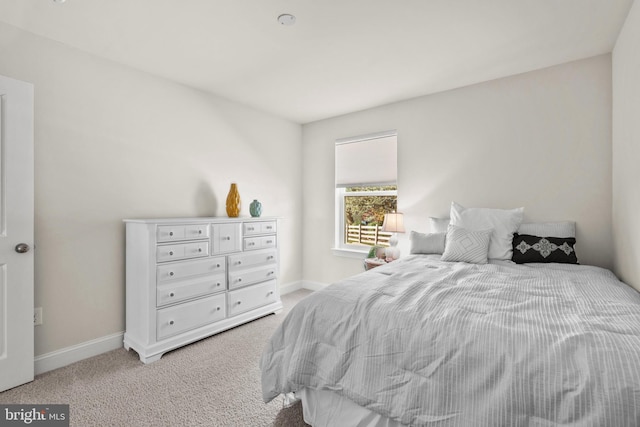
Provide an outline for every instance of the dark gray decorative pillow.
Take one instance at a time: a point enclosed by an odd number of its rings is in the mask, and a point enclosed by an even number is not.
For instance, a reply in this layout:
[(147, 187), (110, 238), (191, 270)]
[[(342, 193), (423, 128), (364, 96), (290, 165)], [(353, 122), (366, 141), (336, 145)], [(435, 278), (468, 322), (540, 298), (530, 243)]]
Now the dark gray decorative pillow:
[(524, 234), (514, 233), (513, 242), (513, 255), (512, 260), (516, 263), (520, 264), (525, 263), (563, 263), (578, 264), (577, 256), (575, 250), (576, 239), (572, 237), (567, 238), (549, 237), (542, 237)]

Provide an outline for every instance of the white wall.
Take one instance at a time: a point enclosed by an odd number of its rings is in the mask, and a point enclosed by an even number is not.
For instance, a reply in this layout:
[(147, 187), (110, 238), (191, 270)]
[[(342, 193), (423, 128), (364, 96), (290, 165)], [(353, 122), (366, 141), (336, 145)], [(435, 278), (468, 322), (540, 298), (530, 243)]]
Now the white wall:
[(242, 215), (248, 215), (248, 204), (254, 197), (263, 201), (263, 215), (282, 216), (282, 284), (299, 281), (301, 277), (301, 168), (296, 160), (301, 157), (301, 126), (84, 53), (0, 23), (0, 74), (35, 84), (35, 203), (36, 264), (35, 305), (43, 307), (44, 325), (36, 328), (35, 353), (40, 355), (124, 330), (124, 218), (184, 216), (225, 216), (225, 200), (231, 182), (237, 182), (243, 202)]
[[(282, 285), (302, 280), (325, 283), (362, 271), (362, 261), (332, 255), (334, 228), (334, 139), (392, 129), (398, 129), (399, 209), (405, 213), (407, 230), (427, 231), (428, 216), (446, 216), (451, 199), (468, 206), (525, 207), (527, 221), (570, 219), (578, 221), (578, 254), (582, 262), (609, 267), (613, 265), (611, 229), (611, 57), (607, 55), (371, 109), (302, 126), (215, 97), (92, 56), (0, 23), (0, 74), (36, 84), (36, 305), (44, 307), (44, 325), (36, 328), (36, 356), (124, 330), (124, 218), (225, 215), (224, 202), (231, 181), (238, 182), (246, 211), (250, 199), (259, 198), (264, 204), (264, 215), (283, 216)], [(615, 116), (613, 213), (616, 225), (616, 272), (631, 283), (640, 284), (637, 262), (639, 223), (632, 215), (640, 204), (633, 186), (639, 175), (631, 165), (638, 156), (638, 124), (627, 117), (638, 107), (638, 69), (637, 42), (638, 10), (635, 5), (614, 51)], [(405, 255), (408, 251), (407, 234), (400, 238)]]
[(614, 271), (622, 280), (640, 290), (640, 166), (640, 5), (636, 1), (630, 11), (613, 51), (613, 215), (614, 263)]
[[(577, 224), (578, 255), (581, 262), (611, 268), (613, 263), (611, 229), (611, 56), (603, 55), (597, 57), (410, 100), (309, 124), (303, 126), (304, 205), (304, 279), (312, 282), (329, 283), (362, 270), (362, 260), (335, 257), (331, 251), (334, 235), (334, 141), (340, 138), (393, 129), (398, 130), (398, 209), (405, 213), (406, 229), (428, 232), (428, 216), (447, 216), (452, 199), (466, 206), (505, 208), (525, 206), (525, 221), (575, 220)], [(408, 253), (407, 234), (400, 236), (404, 254)]]

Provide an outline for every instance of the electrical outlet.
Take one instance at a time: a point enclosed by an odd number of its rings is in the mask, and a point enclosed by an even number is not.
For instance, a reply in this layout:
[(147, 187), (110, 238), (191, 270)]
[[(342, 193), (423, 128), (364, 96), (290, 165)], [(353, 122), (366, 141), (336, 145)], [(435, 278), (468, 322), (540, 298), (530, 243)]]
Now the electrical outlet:
[(36, 307), (34, 310), (34, 326), (42, 325), (43, 323), (43, 314), (42, 307)]

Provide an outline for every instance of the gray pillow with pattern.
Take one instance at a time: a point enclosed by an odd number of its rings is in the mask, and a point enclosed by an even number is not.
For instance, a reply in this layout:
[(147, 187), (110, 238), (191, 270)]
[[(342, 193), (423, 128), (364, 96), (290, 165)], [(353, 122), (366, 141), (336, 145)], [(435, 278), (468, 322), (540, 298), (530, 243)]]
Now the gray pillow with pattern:
[(481, 230), (470, 230), (454, 225), (450, 225), (447, 232), (445, 250), (442, 256), (441, 260), (451, 262), (464, 262), (478, 264), (486, 264), (488, 259), (489, 246), (493, 229)]

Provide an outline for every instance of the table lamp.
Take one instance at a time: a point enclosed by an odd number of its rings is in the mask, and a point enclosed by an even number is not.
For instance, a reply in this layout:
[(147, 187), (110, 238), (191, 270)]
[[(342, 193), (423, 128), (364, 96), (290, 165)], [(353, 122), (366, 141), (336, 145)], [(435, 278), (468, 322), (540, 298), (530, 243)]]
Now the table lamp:
[(391, 213), (385, 214), (382, 229), (382, 231), (394, 233), (390, 236), (389, 243), (389, 247), (385, 251), (387, 259), (398, 259), (400, 255), (400, 250), (397, 246), (398, 241), (397, 237), (397, 233), (404, 233), (405, 231), (403, 217), (402, 213), (393, 212)]

